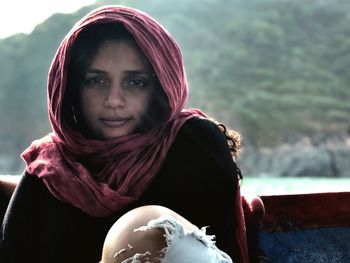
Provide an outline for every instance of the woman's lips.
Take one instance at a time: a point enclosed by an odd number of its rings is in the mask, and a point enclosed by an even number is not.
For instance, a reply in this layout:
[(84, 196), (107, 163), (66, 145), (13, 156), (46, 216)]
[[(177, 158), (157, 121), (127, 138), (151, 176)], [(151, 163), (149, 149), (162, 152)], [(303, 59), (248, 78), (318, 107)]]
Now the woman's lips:
[(127, 123), (130, 119), (130, 118), (113, 117), (107, 117), (105, 118), (100, 118), (100, 119), (106, 126), (111, 127), (118, 127), (122, 126)]

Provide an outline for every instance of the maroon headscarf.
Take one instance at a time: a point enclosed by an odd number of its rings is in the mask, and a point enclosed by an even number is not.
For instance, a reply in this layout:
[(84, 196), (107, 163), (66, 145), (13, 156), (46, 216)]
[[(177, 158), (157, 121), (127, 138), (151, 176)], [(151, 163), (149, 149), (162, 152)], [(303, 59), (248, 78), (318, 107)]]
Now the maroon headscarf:
[[(143, 12), (128, 7), (116, 6), (107, 6), (90, 12), (76, 24), (63, 40), (52, 62), (48, 78), (48, 110), (53, 132), (47, 136), (34, 142), (22, 155), (27, 164), (26, 171), (41, 178), (52, 194), (60, 200), (67, 202), (96, 217), (104, 217), (112, 214), (138, 199), (150, 183), (162, 165), (178, 131), (186, 120), (195, 116), (205, 116), (198, 110), (183, 111), (188, 95), (188, 87), (181, 54), (179, 47), (170, 35), (161, 25), (148, 15)], [(113, 140), (103, 141), (87, 139), (62, 122), (61, 116), (63, 101), (67, 80), (67, 68), (70, 56), (70, 50), (79, 33), (85, 28), (96, 23), (122, 23), (133, 36), (140, 48), (154, 68), (160, 83), (167, 96), (170, 108), (170, 116), (160, 128), (143, 134), (134, 134), (120, 137)], [(77, 161), (77, 157), (82, 157), (90, 162), (105, 167), (99, 173), (93, 174), (83, 165)]]

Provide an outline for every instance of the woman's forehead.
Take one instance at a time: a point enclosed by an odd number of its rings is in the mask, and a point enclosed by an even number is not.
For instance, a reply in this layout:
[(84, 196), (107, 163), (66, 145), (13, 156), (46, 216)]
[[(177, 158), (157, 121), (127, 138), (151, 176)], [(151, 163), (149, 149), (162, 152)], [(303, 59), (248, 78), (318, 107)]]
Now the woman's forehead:
[(103, 42), (102, 42), (93, 58), (91, 63), (90, 68), (110, 68), (117, 67), (121, 68), (125, 71), (138, 71), (148, 73), (153, 73), (153, 68), (152, 66), (141, 50), (134, 41), (122, 40), (108, 40)]

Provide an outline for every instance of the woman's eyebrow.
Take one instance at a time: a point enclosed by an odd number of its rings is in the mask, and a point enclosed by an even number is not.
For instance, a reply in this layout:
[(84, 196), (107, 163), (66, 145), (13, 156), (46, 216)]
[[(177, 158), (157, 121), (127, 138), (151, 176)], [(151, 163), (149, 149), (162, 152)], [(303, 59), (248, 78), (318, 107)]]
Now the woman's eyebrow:
[(91, 68), (90, 68), (88, 69), (87, 69), (86, 73), (90, 73), (101, 74), (106, 74), (107, 72), (103, 70)]
[[(136, 69), (134, 70), (124, 70), (123, 73), (126, 74), (135, 75), (142, 74), (144, 75), (153, 74), (153, 72), (149, 70), (141, 69)], [(108, 73), (104, 70), (92, 68), (88, 68), (90, 69), (87, 69), (86, 73), (92, 73), (101, 74), (105, 74)]]
[[(124, 70), (123, 73), (129, 75), (150, 75), (155, 74), (151, 71), (142, 69), (138, 69), (134, 70)], [(107, 74), (107, 71), (101, 70), (102, 69), (89, 68), (86, 72), (86, 73), (99, 74)]]

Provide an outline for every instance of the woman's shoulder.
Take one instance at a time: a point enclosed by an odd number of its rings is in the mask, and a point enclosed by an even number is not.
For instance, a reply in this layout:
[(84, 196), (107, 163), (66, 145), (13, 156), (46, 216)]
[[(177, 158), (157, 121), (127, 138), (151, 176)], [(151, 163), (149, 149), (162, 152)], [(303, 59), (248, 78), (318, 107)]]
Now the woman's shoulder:
[(215, 138), (221, 138), (221, 139), (225, 138), (225, 137), (223, 133), (215, 122), (207, 118), (193, 117), (186, 121), (183, 125), (181, 129), (180, 128), (179, 136), (187, 136), (191, 137), (204, 139)]
[(7, 195), (12, 195), (12, 194), (17, 187), (17, 186), (25, 184), (40, 184), (42, 183), (37, 176), (34, 176), (30, 174), (26, 171), (25, 170), (22, 174), (14, 175), (0, 175), (0, 192), (1, 192)]
[(193, 154), (202, 156), (206, 155), (210, 156), (215, 159), (219, 158), (221, 159), (223, 158), (232, 163), (232, 157), (225, 134), (218, 126), (213, 120), (196, 117), (193, 117), (185, 122), (179, 132), (174, 142), (173, 147), (175, 149), (181, 149), (182, 154), (189, 155), (193, 155)]
[(42, 180), (37, 176), (29, 173), (26, 171), (24, 171), (20, 177), (18, 181), (19, 184), (28, 183), (28, 184), (39, 185), (44, 184)]
[(24, 171), (21, 176), (17, 176), (14, 179), (16, 186), (13, 192), (14, 195), (16, 193), (17, 196), (30, 196), (34, 197), (41, 198), (43, 194), (47, 192), (47, 190), (43, 181), (35, 175), (30, 174), (26, 171)]
[(208, 186), (215, 183), (221, 184), (221, 182), (235, 183), (236, 179), (237, 166), (233, 158), (224, 132), (220, 129), (216, 123), (208, 119), (198, 118), (195, 117), (188, 120), (184, 123), (168, 153), (163, 169), (170, 173), (174, 174), (178, 182), (182, 178), (187, 181), (190, 180), (197, 183), (200, 179), (203, 184)]

